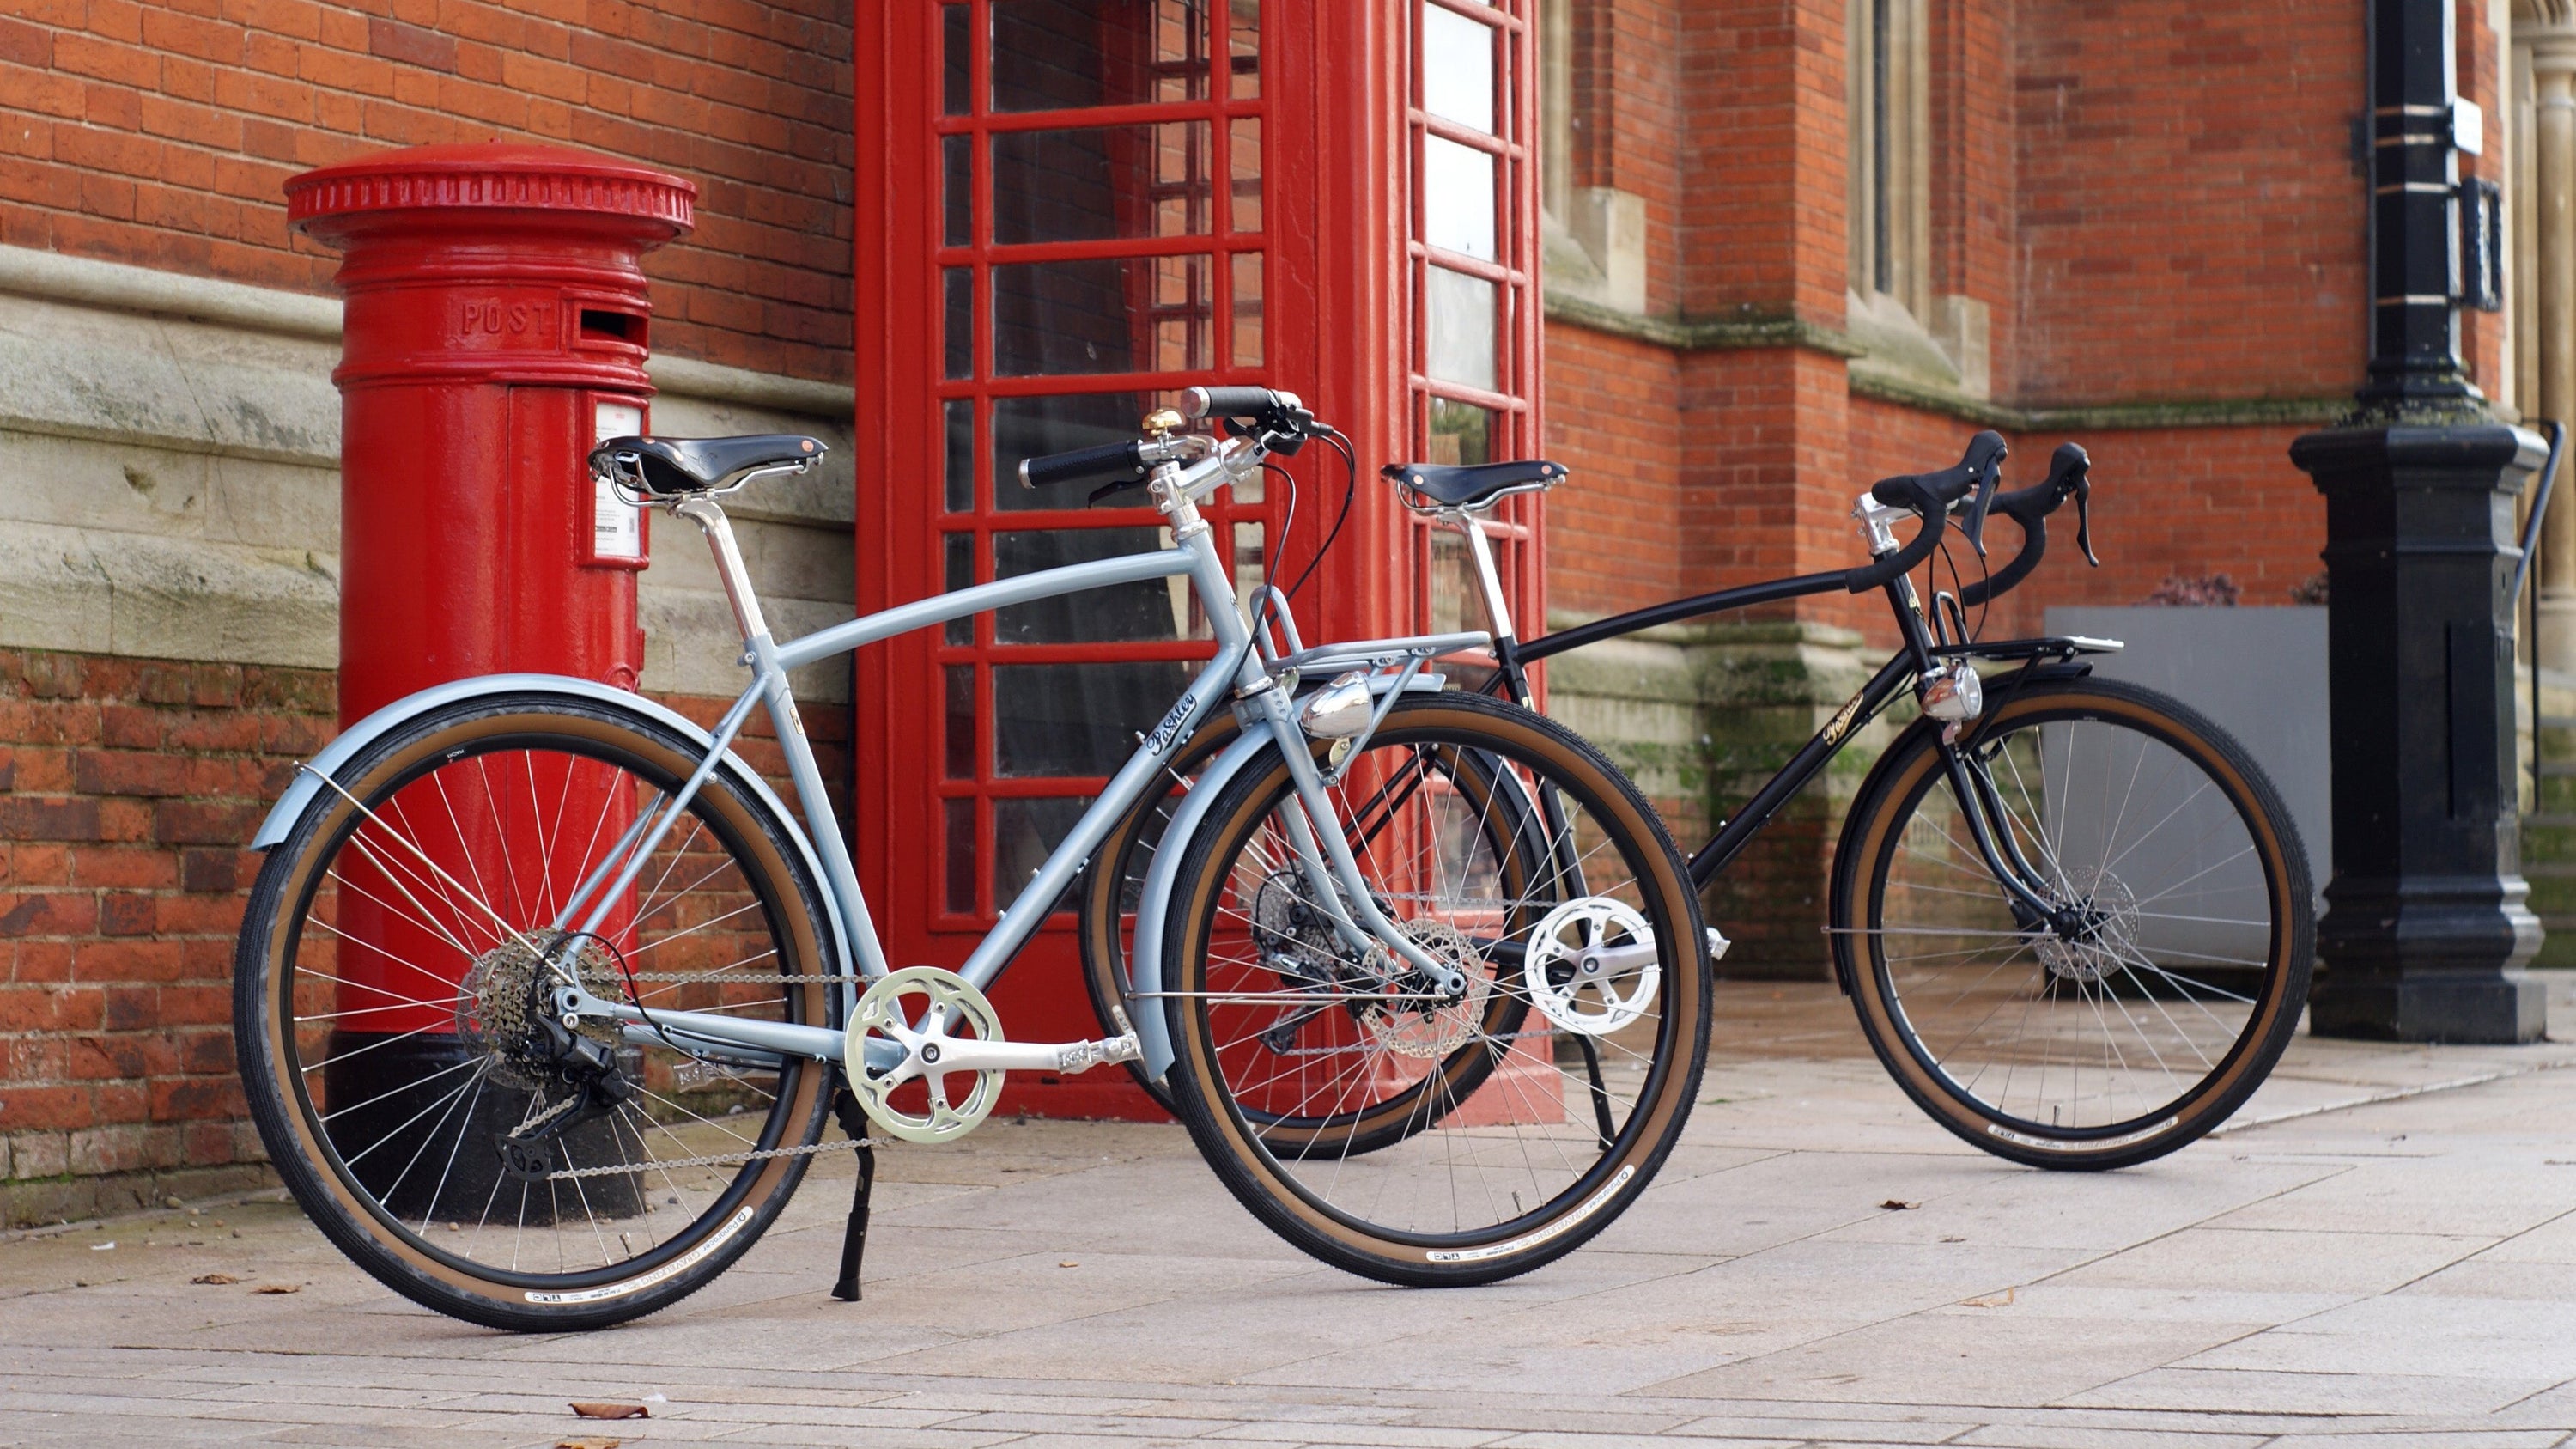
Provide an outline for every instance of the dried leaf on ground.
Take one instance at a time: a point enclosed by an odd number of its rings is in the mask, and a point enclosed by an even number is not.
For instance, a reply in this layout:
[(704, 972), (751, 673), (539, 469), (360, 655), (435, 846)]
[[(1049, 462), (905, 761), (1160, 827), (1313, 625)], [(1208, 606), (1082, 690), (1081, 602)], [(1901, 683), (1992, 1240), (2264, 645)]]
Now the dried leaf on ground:
[(604, 1437), (584, 1437), (559, 1440), (554, 1449), (618, 1449), (624, 1441), (618, 1438)]
[(253, 1289), (254, 1293), (262, 1295), (288, 1295), (300, 1293), (302, 1284), (265, 1284)]
[(569, 1405), (576, 1415), (584, 1419), (607, 1420), (645, 1419), (650, 1417), (650, 1411), (645, 1405), (596, 1402), (574, 1402)]
[(1890, 1198), (1878, 1205), (1882, 1210), (1893, 1211), (1913, 1210), (1920, 1207), (1920, 1202), (1910, 1202), (1894, 1198)]
[(211, 1272), (191, 1279), (191, 1284), (202, 1285), (229, 1285), (239, 1283), (240, 1279), (234, 1275), (220, 1272)]
[(1998, 1308), (2012, 1305), (2016, 1300), (2017, 1288), (2009, 1288), (2002, 1294), (1963, 1300), (1964, 1306), (1980, 1308)]

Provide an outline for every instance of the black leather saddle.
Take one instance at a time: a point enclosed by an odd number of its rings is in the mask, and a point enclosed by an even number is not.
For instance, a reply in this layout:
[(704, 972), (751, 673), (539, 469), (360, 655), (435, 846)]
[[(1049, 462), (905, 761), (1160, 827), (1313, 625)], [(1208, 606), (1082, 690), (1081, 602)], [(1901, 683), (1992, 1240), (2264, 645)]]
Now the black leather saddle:
[(1389, 464), (1382, 469), (1382, 476), (1438, 507), (1471, 510), (1487, 508), (1506, 495), (1546, 489), (1568, 476), (1568, 470), (1553, 461), (1533, 459), (1467, 466), (1446, 466), (1418, 463)]
[(733, 476), (755, 468), (812, 463), (829, 450), (819, 439), (798, 435), (750, 435), (723, 438), (688, 439), (629, 436), (611, 439), (599, 444), (589, 456), (592, 469), (614, 478), (628, 476), (629, 466), (647, 491), (662, 495), (707, 491)]

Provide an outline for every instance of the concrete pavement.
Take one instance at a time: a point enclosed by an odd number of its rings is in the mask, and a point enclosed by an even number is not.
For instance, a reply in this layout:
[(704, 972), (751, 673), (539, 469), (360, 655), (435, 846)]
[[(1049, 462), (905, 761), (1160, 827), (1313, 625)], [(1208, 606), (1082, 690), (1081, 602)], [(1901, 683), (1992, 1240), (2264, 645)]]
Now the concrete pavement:
[[(719, 1284), (652, 1320), (588, 1337), (513, 1338), (453, 1324), (392, 1297), (346, 1264), (287, 1204), (242, 1201), (21, 1236), (0, 1244), (0, 1446), (240, 1444), (543, 1446), (582, 1441), (1124, 1449), (1179, 1443), (1351, 1446), (1954, 1445), (1983, 1449), (2313, 1449), (2322, 1438), (2371, 1449), (2549, 1449), (2576, 1431), (2576, 1071), (2576, 1046), (2424, 1049), (2299, 1040), (2280, 1073), (2224, 1133), (2153, 1165), (2103, 1177), (2042, 1174), (1986, 1158), (1927, 1123), (1885, 1079), (1829, 989), (1738, 983), (1721, 994), (1721, 1043), (1688, 1136), (1652, 1192), (1594, 1245), (1546, 1271), (1494, 1288), (1438, 1293), (1380, 1288), (1310, 1264), (1255, 1225), (1213, 1180), (1176, 1127), (994, 1122), (957, 1148), (886, 1148), (865, 1303), (827, 1300), (849, 1168), (829, 1158), (777, 1230)], [(580, 1422), (567, 1401), (664, 1396), (649, 1421)], [(2559, 1035), (2576, 1040), (2576, 982), (2552, 988)]]

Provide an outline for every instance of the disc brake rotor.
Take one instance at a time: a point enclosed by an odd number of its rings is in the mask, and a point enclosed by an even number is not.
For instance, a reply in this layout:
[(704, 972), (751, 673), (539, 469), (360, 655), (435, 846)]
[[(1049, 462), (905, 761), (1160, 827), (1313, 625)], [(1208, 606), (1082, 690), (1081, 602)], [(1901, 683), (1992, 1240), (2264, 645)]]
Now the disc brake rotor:
[(2034, 951), (2053, 978), (2088, 985), (2097, 984), (2121, 974), (2138, 955), (2135, 943), (2139, 908), (2132, 890), (2118, 877), (2104, 870), (2078, 869), (2068, 883), (2090, 925), (2082, 936), (2072, 939), (2052, 933), (2036, 940)]
[[(1362, 1011), (1360, 1018), (1378, 1045), (1398, 1055), (1420, 1059), (1441, 1059), (1464, 1045), (1480, 1031), (1492, 985), (1486, 962), (1463, 932), (1443, 921), (1419, 918), (1402, 924), (1405, 935), (1429, 954), (1466, 975), (1468, 990), (1455, 1001), (1418, 1001), (1371, 1002)], [(1394, 982), (1393, 991), (1406, 995), (1424, 989), (1409, 977)]]
[[(954, 1142), (982, 1123), (996, 1105), (1006, 1073), (1000, 1070), (942, 1071), (938, 1062), (949, 1042), (966, 1039), (990, 1042), (1003, 1040), (998, 1015), (980, 990), (956, 973), (935, 967), (910, 967), (894, 972), (872, 984), (861, 997), (846, 1036), (844, 1065), (850, 1088), (871, 1121), (896, 1138), (923, 1143)], [(869, 1067), (869, 1042), (888, 1043), (902, 1053), (902, 1061), (888, 1069)], [(916, 1081), (923, 1084), (927, 1106), (919, 1112), (893, 1104), (894, 1093)], [(962, 1094), (952, 1090), (952, 1083), (959, 1077), (971, 1078)]]
[(1652, 930), (1639, 912), (1621, 901), (1605, 897), (1587, 897), (1556, 907), (1530, 932), (1523, 972), (1532, 1003), (1552, 1025), (1574, 1034), (1597, 1037), (1615, 1032), (1638, 1020), (1653, 1005), (1659, 989), (1662, 969)]

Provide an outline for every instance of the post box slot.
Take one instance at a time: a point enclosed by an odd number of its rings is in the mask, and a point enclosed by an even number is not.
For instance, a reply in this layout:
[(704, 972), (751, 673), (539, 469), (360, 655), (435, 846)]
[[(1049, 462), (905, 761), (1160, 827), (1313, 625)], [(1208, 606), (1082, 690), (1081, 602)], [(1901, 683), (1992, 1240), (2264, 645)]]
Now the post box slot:
[(579, 311), (578, 329), (581, 340), (588, 342), (613, 341), (640, 347), (645, 345), (646, 318), (640, 315), (601, 309), (584, 308)]

